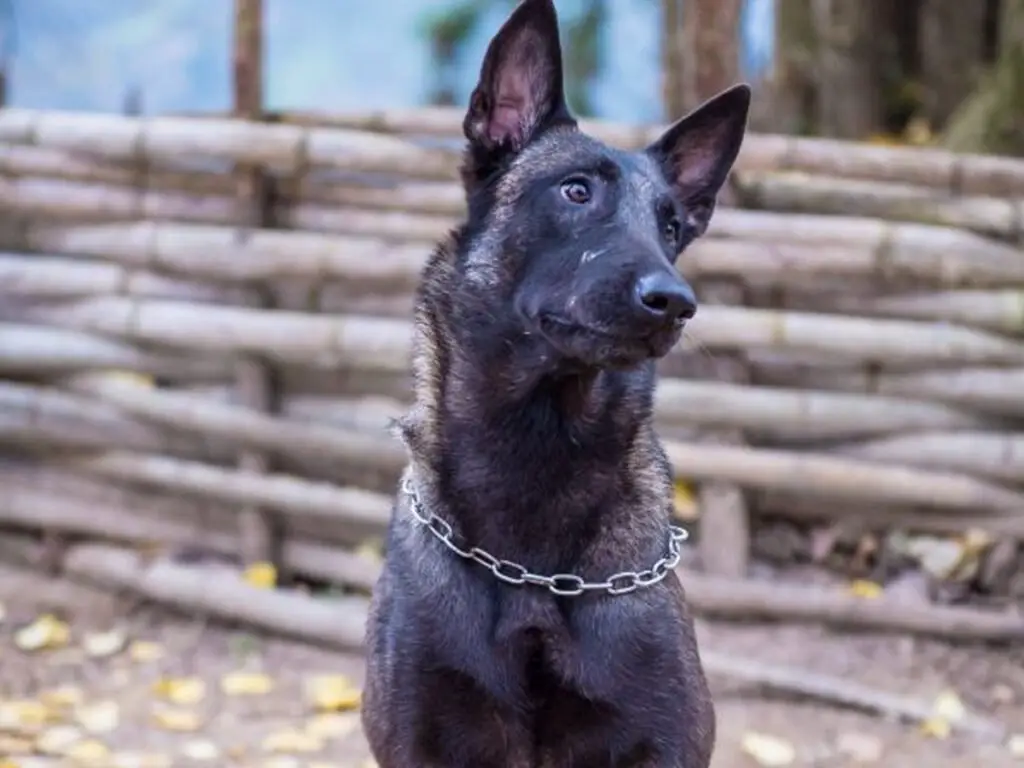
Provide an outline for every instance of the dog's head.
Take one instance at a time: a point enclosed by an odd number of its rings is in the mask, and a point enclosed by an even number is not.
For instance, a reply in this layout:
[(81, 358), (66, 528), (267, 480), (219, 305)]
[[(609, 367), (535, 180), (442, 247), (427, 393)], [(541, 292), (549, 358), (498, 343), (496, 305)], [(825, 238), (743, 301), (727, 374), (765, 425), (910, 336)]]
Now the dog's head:
[(644, 151), (628, 152), (612, 148), (580, 131), (565, 102), (558, 24), (552, 0), (523, 0), (489, 45), (463, 126), (469, 143), (463, 173), (470, 213), (467, 246), (458, 266), (464, 285), (487, 304), (486, 312), (547, 343), (546, 359), (599, 368), (624, 368), (667, 353), (697, 309), (694, 292), (674, 267), (681, 252), (708, 227), (717, 196), (738, 153), (745, 130), (751, 90), (740, 84), (714, 97), (674, 125)]

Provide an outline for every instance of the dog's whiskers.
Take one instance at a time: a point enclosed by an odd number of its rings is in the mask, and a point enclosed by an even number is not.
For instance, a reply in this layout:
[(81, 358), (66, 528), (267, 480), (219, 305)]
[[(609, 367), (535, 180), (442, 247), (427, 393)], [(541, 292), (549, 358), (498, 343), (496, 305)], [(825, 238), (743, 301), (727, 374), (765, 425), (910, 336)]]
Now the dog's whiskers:
[(709, 360), (714, 362), (716, 359), (715, 354), (702, 342), (685, 329), (682, 332), (682, 337), (685, 342), (688, 349), (696, 350)]

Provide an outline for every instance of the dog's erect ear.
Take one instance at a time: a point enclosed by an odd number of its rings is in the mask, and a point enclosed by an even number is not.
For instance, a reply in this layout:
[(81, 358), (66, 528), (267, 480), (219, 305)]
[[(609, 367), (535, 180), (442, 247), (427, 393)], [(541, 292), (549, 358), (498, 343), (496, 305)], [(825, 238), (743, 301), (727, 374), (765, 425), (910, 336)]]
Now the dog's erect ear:
[(481, 68), (479, 81), (472, 94), (469, 108), (462, 127), (469, 142), (487, 149), (493, 149), (504, 145), (518, 152), (552, 118), (569, 118), (564, 96), (562, 60), (556, 12), (552, 0), (524, 0), (514, 11), (490, 43)]
[(704, 234), (714, 209), (716, 197), (736, 159), (744, 136), (752, 92), (747, 84), (732, 87), (713, 97), (674, 124), (646, 150), (660, 165), (683, 205), (696, 230), (695, 236)]

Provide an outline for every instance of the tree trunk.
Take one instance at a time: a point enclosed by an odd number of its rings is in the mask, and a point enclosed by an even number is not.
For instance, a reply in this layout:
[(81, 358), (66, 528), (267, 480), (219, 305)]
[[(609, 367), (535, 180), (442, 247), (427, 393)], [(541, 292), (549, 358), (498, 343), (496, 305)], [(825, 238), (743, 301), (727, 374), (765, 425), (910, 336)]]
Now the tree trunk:
[(850, 139), (862, 139), (877, 131), (882, 124), (883, 110), (881, 48), (887, 47), (880, 32), (886, 29), (884, 9), (878, 3), (891, 3), (893, 0), (813, 0), (814, 21), (818, 43), (817, 71), (818, 75), (818, 127), (821, 134), (832, 137)]
[(982, 80), (971, 96), (951, 116), (944, 143), (951, 149), (961, 151), (1024, 155), (1024, 47), (1024, 0), (1003, 0), (999, 28), (999, 42), (997, 58), (991, 70)]
[(934, 128), (941, 128), (978, 83), (985, 66), (985, 28), (987, 12), (986, 3), (981, 0), (922, 0), (919, 21), (923, 114)]
[(690, 110), (717, 93), (739, 81), (739, 51), (741, 0), (683, 0), (682, 9), (683, 44), (681, 50), (683, 103), (686, 110)]
[(683, 51), (685, 38), (682, 20), (682, 0), (662, 0), (662, 37), (661, 41), (662, 83), (662, 92), (665, 122), (674, 122), (686, 112), (685, 93), (683, 81)]
[(815, 61), (816, 57), (814, 19), (812, 11), (812, 0), (776, 0), (774, 61), (764, 87), (756, 90), (750, 124), (758, 130), (789, 134), (806, 134), (814, 132), (816, 119)]

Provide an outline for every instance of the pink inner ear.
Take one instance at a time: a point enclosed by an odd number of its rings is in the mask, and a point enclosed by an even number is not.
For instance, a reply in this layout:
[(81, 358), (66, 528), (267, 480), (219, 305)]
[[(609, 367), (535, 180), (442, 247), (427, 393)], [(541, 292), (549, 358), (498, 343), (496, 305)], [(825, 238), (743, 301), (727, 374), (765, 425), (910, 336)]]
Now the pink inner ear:
[(493, 106), (488, 131), (489, 138), (496, 142), (511, 138), (517, 143), (521, 141), (524, 130), (526, 106), (529, 93), (529, 87), (523, 72), (518, 71), (503, 73), (497, 88), (497, 97)]
[(696, 191), (705, 186), (709, 181), (714, 172), (717, 159), (717, 148), (715, 144), (714, 136), (705, 134), (686, 136), (677, 147), (674, 160), (677, 176), (677, 184), (683, 192)]

